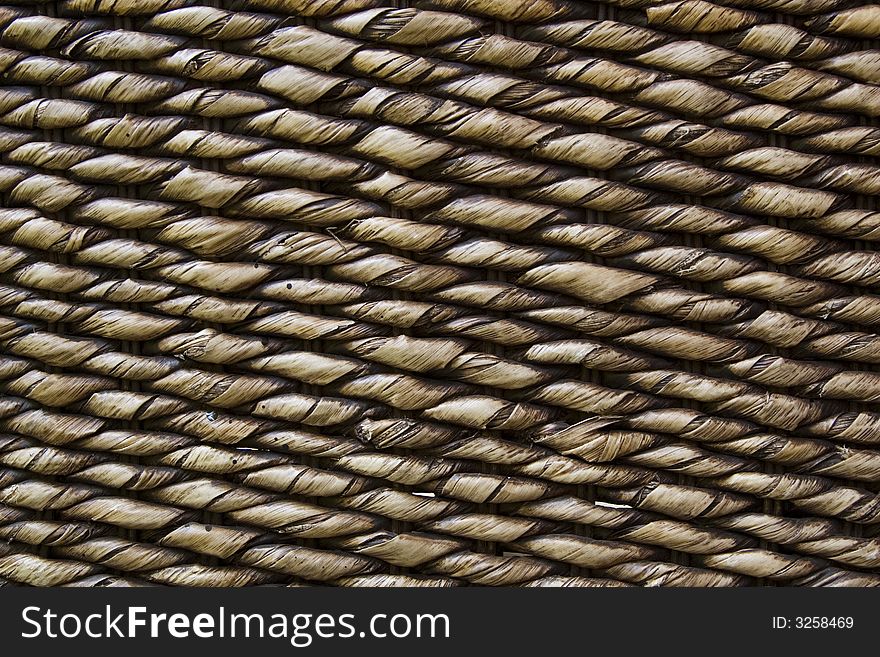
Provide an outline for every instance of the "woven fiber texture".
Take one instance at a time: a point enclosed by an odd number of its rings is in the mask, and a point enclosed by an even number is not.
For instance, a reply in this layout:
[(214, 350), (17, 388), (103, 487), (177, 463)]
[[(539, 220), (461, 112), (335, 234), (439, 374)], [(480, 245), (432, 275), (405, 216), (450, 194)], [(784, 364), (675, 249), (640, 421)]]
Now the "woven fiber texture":
[(875, 586), (880, 584), (880, 239), (880, 48), (880, 6), (845, 0), (86, 0), (19, 0), (0, 9), (0, 583), (44, 586), (186, 585), (191, 586)]

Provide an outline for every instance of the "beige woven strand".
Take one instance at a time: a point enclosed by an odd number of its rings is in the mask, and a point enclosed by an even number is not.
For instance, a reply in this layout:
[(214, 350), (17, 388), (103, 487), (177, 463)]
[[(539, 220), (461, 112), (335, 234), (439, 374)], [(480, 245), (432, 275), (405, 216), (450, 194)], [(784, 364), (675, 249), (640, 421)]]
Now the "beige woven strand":
[(743, 586), (880, 586), (880, 275), (878, 18), (875, 5), (851, 6), (832, 0), (529, 1), (419, 0), (397, 8), (379, 0), (250, 0), (234, 3), (193, 0), (32, 0), (0, 9), (0, 581), (37, 586)]

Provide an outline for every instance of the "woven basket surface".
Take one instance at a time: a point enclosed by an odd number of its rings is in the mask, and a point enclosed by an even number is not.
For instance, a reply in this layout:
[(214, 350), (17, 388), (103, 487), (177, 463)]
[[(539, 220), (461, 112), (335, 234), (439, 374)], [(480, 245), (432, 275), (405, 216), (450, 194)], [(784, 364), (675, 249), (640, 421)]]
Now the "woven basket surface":
[(880, 582), (880, 218), (875, 200), (880, 191), (880, 6), (840, 0), (21, 0), (0, 7), (0, 583), (45, 586), (469, 586), (877, 586)]

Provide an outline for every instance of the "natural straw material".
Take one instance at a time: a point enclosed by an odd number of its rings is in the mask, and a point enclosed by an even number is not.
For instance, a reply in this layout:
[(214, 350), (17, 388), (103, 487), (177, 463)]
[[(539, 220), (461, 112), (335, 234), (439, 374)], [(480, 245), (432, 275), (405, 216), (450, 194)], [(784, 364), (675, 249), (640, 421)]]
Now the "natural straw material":
[(840, 0), (20, 0), (0, 8), (0, 584), (87, 586), (169, 585), (504, 586), (875, 586), (880, 584), (880, 191), (880, 6)]

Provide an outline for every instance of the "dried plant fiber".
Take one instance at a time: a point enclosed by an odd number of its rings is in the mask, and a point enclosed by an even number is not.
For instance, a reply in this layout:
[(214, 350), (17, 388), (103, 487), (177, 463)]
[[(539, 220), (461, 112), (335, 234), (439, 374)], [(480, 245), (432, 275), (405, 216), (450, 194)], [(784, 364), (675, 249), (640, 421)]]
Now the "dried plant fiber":
[(94, 0), (18, 0), (0, 10), (0, 584), (46, 586), (877, 586), (880, 582), (880, 141), (880, 6), (845, 0)]

